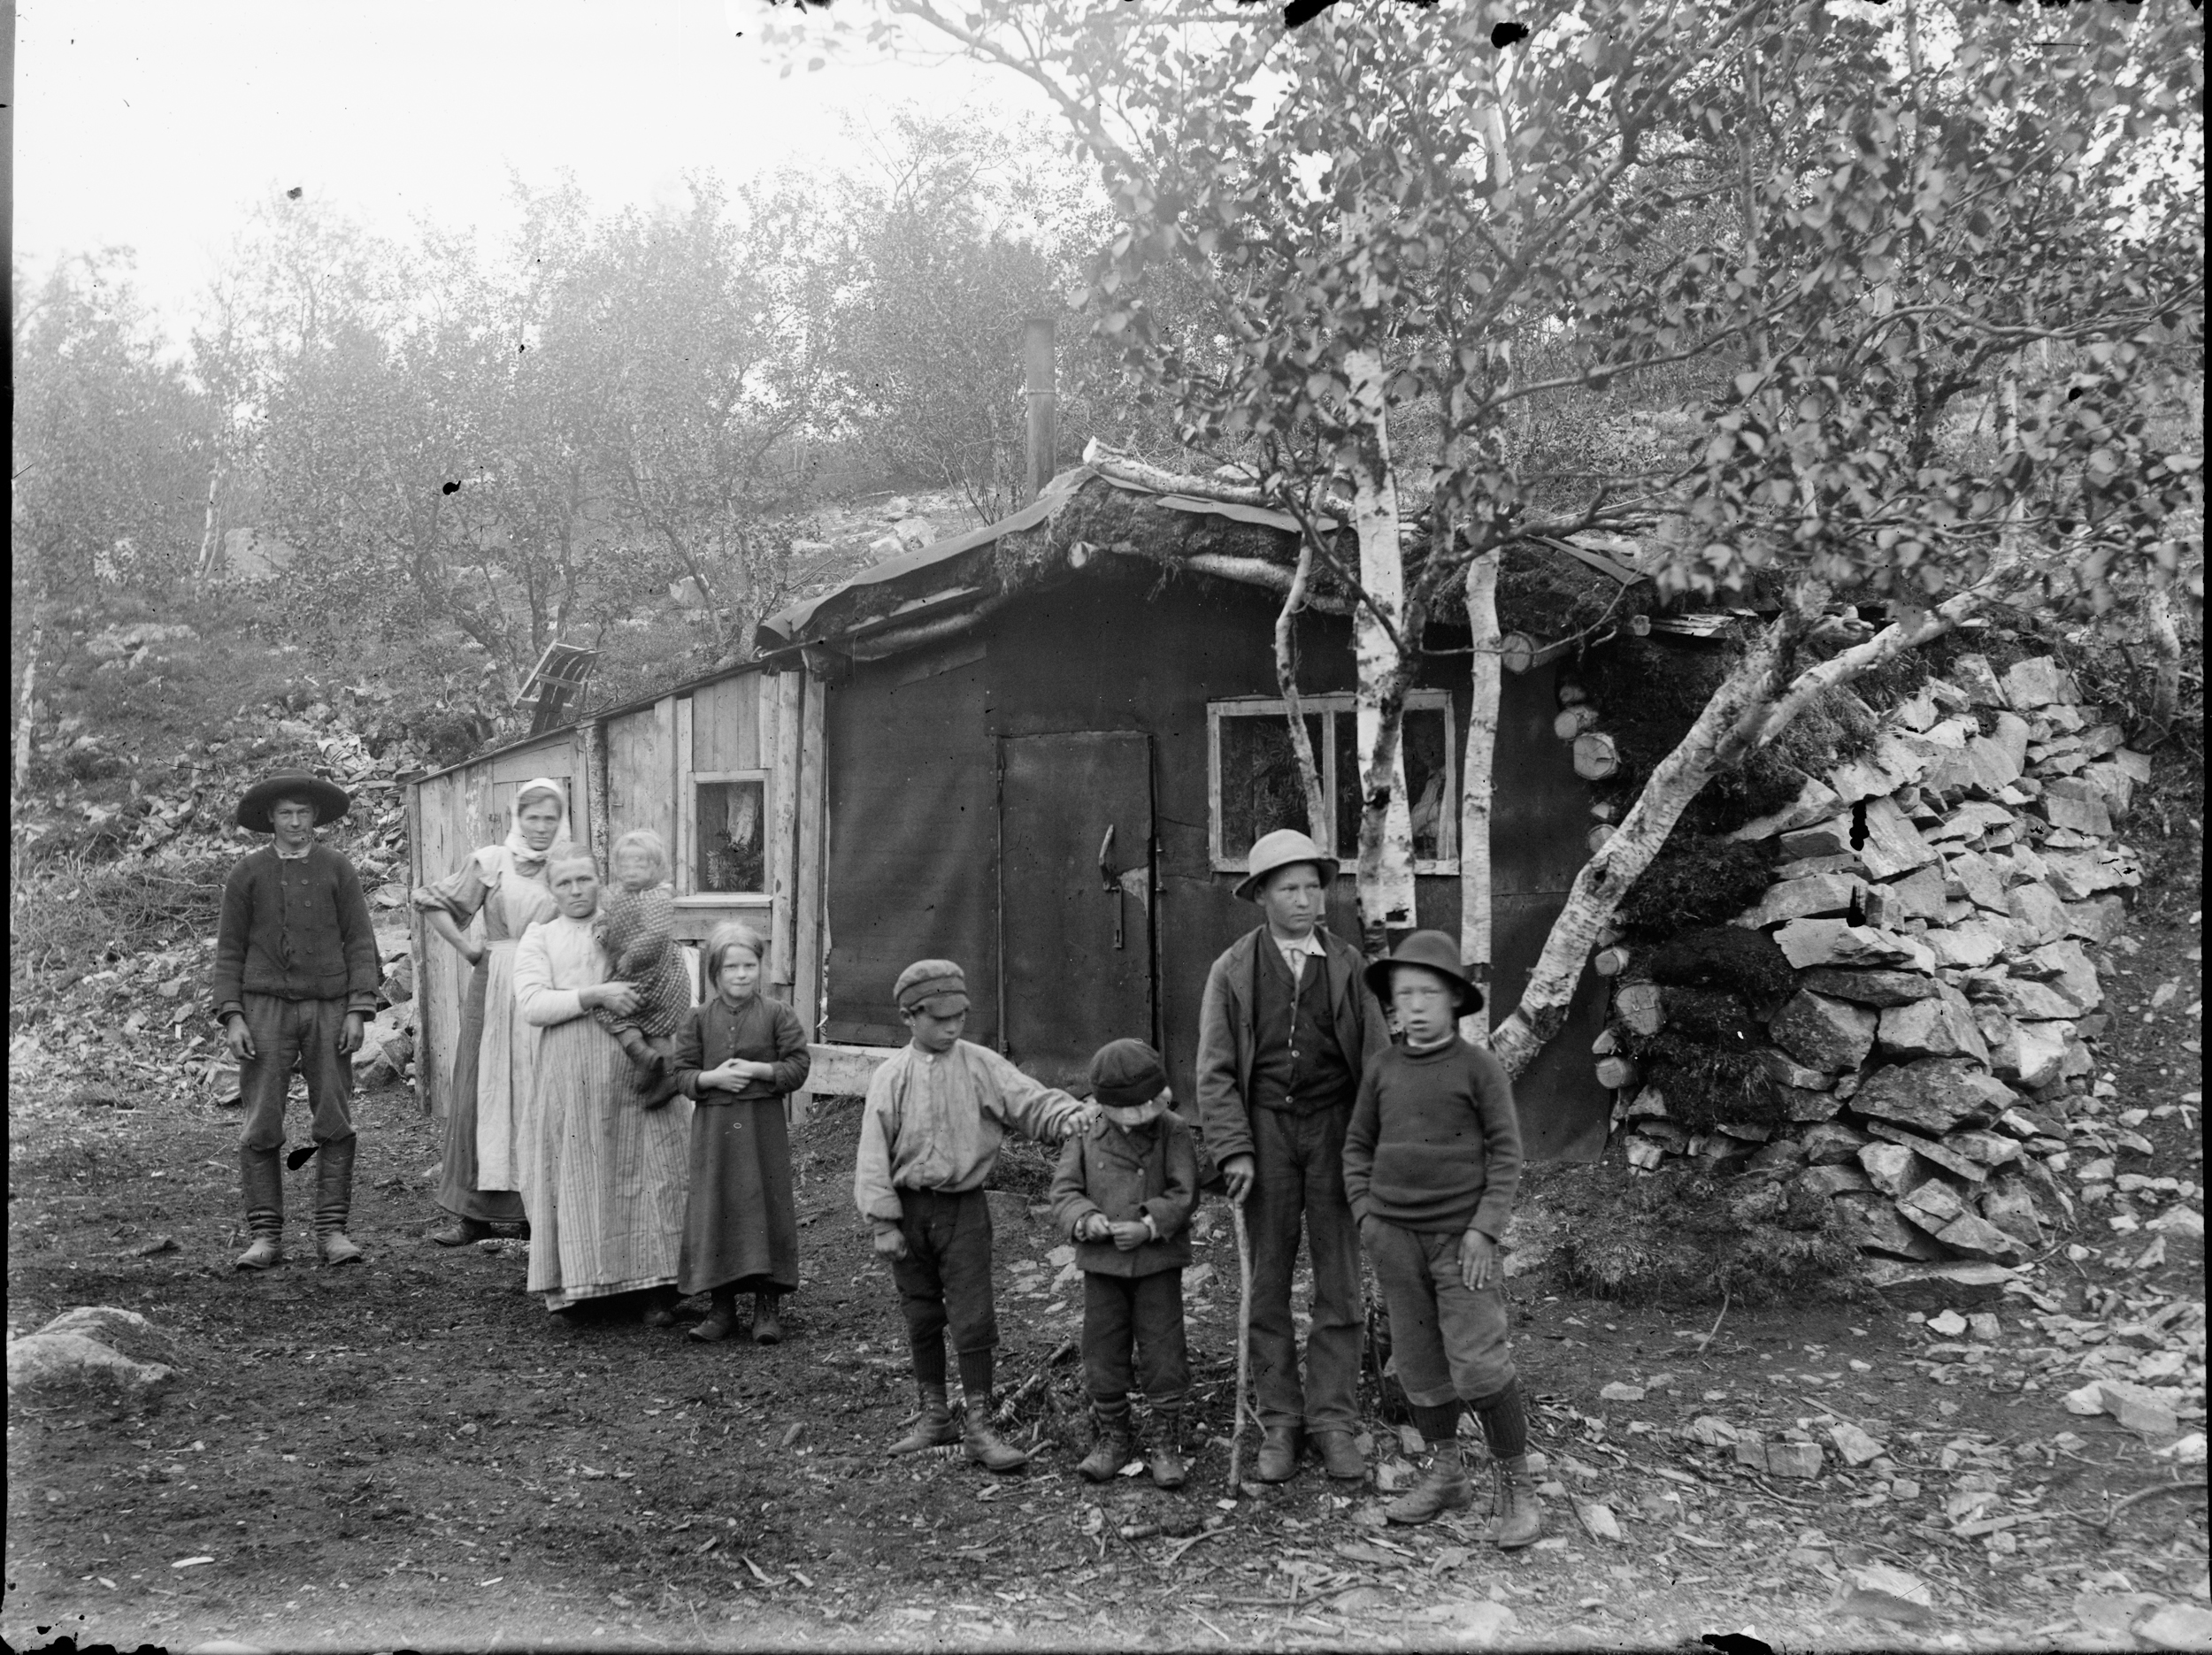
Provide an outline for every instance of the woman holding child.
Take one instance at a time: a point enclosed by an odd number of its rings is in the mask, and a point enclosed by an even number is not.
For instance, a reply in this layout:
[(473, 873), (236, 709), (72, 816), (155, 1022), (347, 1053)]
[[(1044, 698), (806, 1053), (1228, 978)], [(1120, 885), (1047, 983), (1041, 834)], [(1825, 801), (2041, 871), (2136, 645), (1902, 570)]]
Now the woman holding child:
[[(529, 924), (557, 911), (546, 880), (549, 859), (568, 839), (565, 783), (541, 777), (522, 784), (511, 805), (509, 830), (503, 842), (474, 850), (453, 874), (412, 893), (413, 906), (425, 914), (426, 927), (462, 954), (469, 964), (451, 1078), (438, 1204), (457, 1222), (430, 1238), (449, 1248), (488, 1237), (494, 1225), (519, 1225), (526, 1220), (524, 1173), (532, 1162), (529, 1058), (536, 1038), (515, 1015), (514, 964), (517, 942)], [(482, 938), (473, 942), (463, 929), (481, 915)]]
[(644, 1292), (648, 1325), (671, 1326), (684, 1219), (688, 1101), (651, 1109), (640, 1107), (631, 1061), (618, 1038), (590, 1014), (603, 1008), (625, 1017), (637, 1011), (642, 997), (629, 983), (611, 979), (610, 962), (594, 927), (601, 894), (597, 866), (588, 854), (572, 851), (552, 856), (547, 872), (558, 915), (530, 925), (516, 948), (515, 997), (523, 1019), (539, 1032), (534, 1063), (537, 1128), (530, 1183), (534, 1237), (526, 1285), (557, 1312), (622, 1294)]

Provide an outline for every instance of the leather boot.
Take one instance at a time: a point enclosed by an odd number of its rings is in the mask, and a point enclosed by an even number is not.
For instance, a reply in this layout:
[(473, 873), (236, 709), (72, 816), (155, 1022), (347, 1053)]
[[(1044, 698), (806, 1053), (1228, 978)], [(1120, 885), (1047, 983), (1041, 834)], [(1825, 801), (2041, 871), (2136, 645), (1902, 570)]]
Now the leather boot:
[(1093, 1402), (1096, 1434), (1092, 1450), (1076, 1468), (1083, 1478), (1093, 1483), (1109, 1483), (1132, 1458), (1133, 1448), (1128, 1403), (1125, 1398), (1117, 1403)]
[(781, 1342), (783, 1335), (779, 1315), (780, 1294), (772, 1291), (756, 1292), (752, 1335), (755, 1344), (764, 1345), (775, 1345)]
[(909, 1454), (958, 1442), (960, 1436), (951, 1419), (945, 1383), (920, 1383), (920, 1414), (912, 1429), (892, 1444), (887, 1452), (895, 1455)]
[(715, 1288), (711, 1293), (711, 1308), (709, 1315), (689, 1329), (688, 1337), (703, 1342), (716, 1342), (726, 1338), (734, 1330), (736, 1323), (735, 1291), (731, 1288)]
[(673, 1286), (663, 1285), (646, 1291), (646, 1305), (641, 1319), (645, 1326), (652, 1328), (667, 1328), (674, 1325), (677, 1319), (674, 1308), (678, 1296)]
[(1180, 1406), (1155, 1406), (1146, 1459), (1150, 1477), (1156, 1487), (1166, 1490), (1180, 1488), (1187, 1480), (1187, 1468), (1180, 1450), (1181, 1411)]
[(317, 1199), (315, 1224), (319, 1253), (324, 1265), (332, 1267), (359, 1261), (364, 1253), (346, 1234), (349, 1213), (352, 1171), (357, 1139), (349, 1138), (321, 1145), (317, 1159)]
[(1291, 1426), (1264, 1427), (1254, 1475), (1258, 1481), (1264, 1483), (1284, 1483), (1291, 1480), (1296, 1474), (1301, 1446), (1301, 1433), (1298, 1428)]
[(1455, 1444), (1447, 1443), (1433, 1450), (1429, 1467), (1415, 1487), (1384, 1507), (1385, 1519), (1394, 1523), (1417, 1524), (1428, 1522), (1444, 1512), (1463, 1509), (1473, 1503), (1474, 1488), (1463, 1467)]
[(251, 1241), (234, 1263), (237, 1269), (264, 1270), (282, 1263), (282, 1177), (278, 1150), (259, 1151), (241, 1146), (242, 1183)]
[(481, 1221), (462, 1218), (447, 1229), (431, 1233), (427, 1238), (441, 1247), (453, 1248), (490, 1238), (494, 1232), (491, 1225)]
[(968, 1413), (962, 1434), (966, 1456), (971, 1461), (995, 1473), (1014, 1471), (1026, 1466), (1031, 1455), (1006, 1443), (990, 1425), (987, 1415), (988, 1398), (978, 1399)]
[(1367, 1467), (1351, 1431), (1339, 1429), (1315, 1431), (1311, 1437), (1323, 1461), (1326, 1475), (1333, 1480), (1362, 1482), (1367, 1475)]
[(1515, 1550), (1531, 1545), (1541, 1536), (1543, 1525), (1541, 1502), (1525, 1454), (1495, 1461), (1495, 1489), (1493, 1509), (1495, 1523), (1490, 1538), (1502, 1550)]

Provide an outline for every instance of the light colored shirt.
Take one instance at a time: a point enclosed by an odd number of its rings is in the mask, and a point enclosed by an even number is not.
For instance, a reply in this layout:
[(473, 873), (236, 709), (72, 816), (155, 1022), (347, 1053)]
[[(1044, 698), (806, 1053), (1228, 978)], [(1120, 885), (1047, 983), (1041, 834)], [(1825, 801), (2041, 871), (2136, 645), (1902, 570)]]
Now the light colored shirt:
[(561, 1023), (585, 1014), (580, 991), (609, 980), (608, 962), (594, 931), (592, 919), (557, 916), (529, 924), (517, 947), (513, 978), (517, 1005), (526, 1023), (541, 1027)]
[(288, 852), (282, 848), (281, 843), (273, 841), (271, 847), (280, 860), (303, 860), (309, 856), (314, 847), (312, 843), (296, 852)]
[(1302, 981), (1302, 967), (1308, 958), (1325, 958), (1325, 948), (1321, 940), (1318, 927), (1299, 939), (1286, 939), (1275, 932), (1271, 924), (1267, 934), (1280, 953), (1295, 983)]
[(902, 1214), (899, 1189), (927, 1190), (955, 1193), (979, 1188), (992, 1173), (1006, 1126), (1040, 1142), (1058, 1142), (1069, 1122), (1085, 1115), (1087, 1107), (1067, 1093), (1044, 1085), (990, 1049), (963, 1040), (941, 1055), (909, 1045), (880, 1064), (870, 1079), (856, 1159), (854, 1197), (861, 1215), (876, 1222), (896, 1222)]

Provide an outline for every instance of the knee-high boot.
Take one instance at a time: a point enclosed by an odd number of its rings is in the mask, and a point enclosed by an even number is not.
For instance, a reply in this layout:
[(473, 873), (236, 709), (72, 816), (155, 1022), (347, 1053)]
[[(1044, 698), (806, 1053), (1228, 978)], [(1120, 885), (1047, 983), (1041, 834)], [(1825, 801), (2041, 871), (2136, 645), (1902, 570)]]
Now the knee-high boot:
[(235, 1260), (236, 1268), (253, 1270), (267, 1269), (284, 1261), (281, 1245), (283, 1194), (280, 1149), (257, 1150), (242, 1145), (240, 1153), (242, 1190), (250, 1238), (249, 1246)]
[(318, 1179), (315, 1225), (319, 1252), (325, 1266), (334, 1266), (361, 1260), (364, 1253), (346, 1234), (349, 1215), (352, 1168), (357, 1139), (349, 1138), (321, 1145), (317, 1158)]

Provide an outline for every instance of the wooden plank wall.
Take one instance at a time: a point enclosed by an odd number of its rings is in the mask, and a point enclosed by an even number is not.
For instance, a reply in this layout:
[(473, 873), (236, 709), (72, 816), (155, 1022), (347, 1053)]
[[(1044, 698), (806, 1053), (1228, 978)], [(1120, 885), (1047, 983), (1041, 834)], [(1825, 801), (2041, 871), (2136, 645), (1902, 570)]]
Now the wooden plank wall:
[(675, 702), (672, 697), (607, 722), (608, 847), (624, 832), (643, 828), (656, 832), (673, 849), (676, 844), (676, 755)]
[(794, 1007), (811, 1040), (819, 1033), (823, 1002), (823, 970), (826, 955), (824, 867), (826, 841), (826, 809), (824, 729), (825, 686), (809, 671), (788, 674), (800, 681), (801, 700), (794, 905)]

